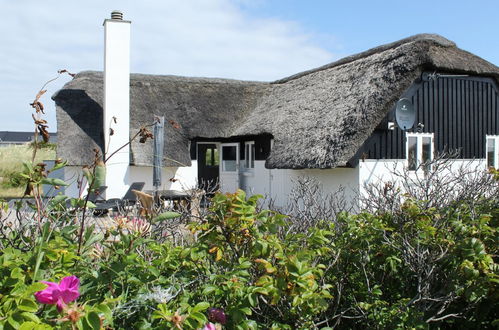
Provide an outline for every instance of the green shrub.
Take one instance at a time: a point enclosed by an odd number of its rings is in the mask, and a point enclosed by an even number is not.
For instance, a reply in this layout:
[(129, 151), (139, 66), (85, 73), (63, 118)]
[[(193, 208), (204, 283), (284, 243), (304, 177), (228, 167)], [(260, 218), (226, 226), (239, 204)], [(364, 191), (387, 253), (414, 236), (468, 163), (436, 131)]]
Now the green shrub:
[[(488, 328), (497, 323), (499, 270), (497, 235), (498, 209), (496, 201), (482, 203), (479, 209), (462, 204), (442, 209), (424, 208), (419, 201), (407, 199), (398, 212), (377, 214), (339, 214), (334, 222), (322, 221), (302, 232), (288, 231), (289, 226), (285, 216), (275, 212), (258, 209), (258, 196), (247, 197), (243, 191), (217, 196), (213, 198), (209, 216), (188, 226), (194, 238), (181, 245), (169, 240), (160, 243), (154, 232), (145, 221), (121, 216), (114, 220), (114, 226), (106, 231), (97, 231), (92, 225), (82, 234), (82, 247), (78, 247), (79, 229), (72, 221), (73, 215), (62, 213), (66, 199), (60, 197), (48, 204), (44, 224), (0, 235), (0, 325), (7, 329), (45, 327), (90, 329), (94, 327), (163, 329), (167, 328), (200, 329), (209, 321), (224, 321), (226, 329), (401, 328)], [(68, 275), (76, 275), (81, 280), (80, 297), (60, 314), (54, 306), (40, 305), (32, 294), (43, 288), (38, 284), (42, 279), (55, 282)]]

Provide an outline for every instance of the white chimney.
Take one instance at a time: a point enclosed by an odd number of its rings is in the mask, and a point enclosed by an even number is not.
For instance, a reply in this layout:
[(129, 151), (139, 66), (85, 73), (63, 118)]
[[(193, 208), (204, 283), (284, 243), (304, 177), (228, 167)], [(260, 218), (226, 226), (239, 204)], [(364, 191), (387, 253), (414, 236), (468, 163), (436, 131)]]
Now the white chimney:
[[(131, 22), (123, 20), (123, 14), (118, 11), (113, 11), (110, 19), (104, 20), (105, 41), (104, 48), (104, 111), (103, 120), (105, 147), (106, 156), (110, 155), (129, 141), (130, 135), (129, 115), (130, 103), (130, 26)], [(106, 181), (106, 198), (121, 198), (128, 189), (130, 184), (129, 175), (130, 149), (127, 145), (107, 161), (106, 166), (107, 170)]]

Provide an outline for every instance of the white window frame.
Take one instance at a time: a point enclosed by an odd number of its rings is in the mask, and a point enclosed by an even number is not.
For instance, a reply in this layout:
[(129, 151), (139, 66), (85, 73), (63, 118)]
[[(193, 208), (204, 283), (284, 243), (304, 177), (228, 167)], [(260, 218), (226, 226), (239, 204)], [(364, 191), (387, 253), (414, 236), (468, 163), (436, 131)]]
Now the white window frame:
[(493, 140), (494, 142), (494, 162), (493, 167), (497, 169), (499, 168), (499, 135), (486, 135), (485, 148), (485, 152), (486, 166), (489, 167), (488, 145), (488, 140)]
[(245, 144), (244, 153), (245, 157), (244, 164), (245, 169), (250, 170), (254, 170), (255, 158), (255, 142), (253, 141), (246, 141)]
[(417, 138), (416, 163), (416, 170), (409, 170), (412, 171), (420, 170), (422, 169), (421, 165), (423, 157), (423, 138), (431, 138), (431, 144), (430, 159), (433, 160), (434, 158), (434, 133), (414, 133), (406, 132), (406, 157), (407, 167), (410, 168), (409, 159), (409, 138)]

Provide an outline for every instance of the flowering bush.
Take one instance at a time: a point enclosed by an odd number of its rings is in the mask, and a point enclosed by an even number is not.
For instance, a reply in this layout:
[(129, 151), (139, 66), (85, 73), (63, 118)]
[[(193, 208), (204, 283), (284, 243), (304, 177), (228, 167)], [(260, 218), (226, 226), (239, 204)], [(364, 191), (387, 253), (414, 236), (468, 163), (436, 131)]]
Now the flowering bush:
[[(116, 226), (103, 233), (90, 225), (82, 235), (81, 251), (78, 255), (78, 228), (67, 218), (53, 224), (48, 217), (39, 230), (37, 225), (0, 237), (0, 327), (6, 329), (67, 328), (90, 329), (110, 328), (239, 329), (388, 328), (424, 328), (428, 326), (462, 328), (491, 327), (496, 318), (495, 314), (499, 307), (497, 296), (498, 274), (497, 222), (499, 214), (497, 201), (491, 200), (470, 212), (466, 205), (454, 205), (452, 209), (425, 208), (417, 201), (408, 199), (397, 213), (340, 214), (332, 221), (319, 221), (304, 232), (287, 231), (286, 217), (276, 212), (258, 209), (258, 196), (247, 197), (241, 190), (236, 193), (214, 196), (208, 217), (188, 225), (192, 235), (184, 231), (185, 238), (181, 244), (174, 240), (158, 241), (154, 235), (154, 225), (143, 219), (120, 217)], [(61, 279), (58, 283), (44, 280)]]

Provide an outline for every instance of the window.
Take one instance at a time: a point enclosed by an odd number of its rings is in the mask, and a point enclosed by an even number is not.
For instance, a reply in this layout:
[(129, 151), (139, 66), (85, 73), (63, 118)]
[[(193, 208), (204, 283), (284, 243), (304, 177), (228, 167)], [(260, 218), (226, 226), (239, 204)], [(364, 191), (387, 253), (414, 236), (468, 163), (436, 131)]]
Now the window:
[(487, 167), (490, 167), (499, 168), (499, 136), (486, 136), (486, 155)]
[(255, 146), (254, 141), (250, 141), (245, 143), (245, 168), (249, 169), (253, 169), (254, 168), (255, 154)]
[(222, 163), (223, 171), (228, 172), (233, 172), (237, 171), (238, 162), (238, 158), (237, 154), (239, 150), (237, 146), (231, 145), (225, 145), (223, 146), (222, 147)]
[(205, 159), (205, 165), (208, 166), (218, 166), (219, 164), (219, 159), (218, 150), (216, 146), (214, 147), (208, 147), (206, 148)]
[[(407, 133), (407, 145), (406, 147), (407, 151), (408, 169), (411, 171), (415, 171), (422, 165), (433, 159), (433, 134)], [(430, 169), (426, 166), (423, 170), (427, 171)]]

